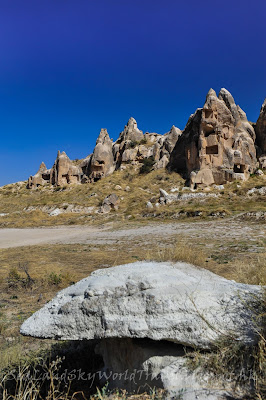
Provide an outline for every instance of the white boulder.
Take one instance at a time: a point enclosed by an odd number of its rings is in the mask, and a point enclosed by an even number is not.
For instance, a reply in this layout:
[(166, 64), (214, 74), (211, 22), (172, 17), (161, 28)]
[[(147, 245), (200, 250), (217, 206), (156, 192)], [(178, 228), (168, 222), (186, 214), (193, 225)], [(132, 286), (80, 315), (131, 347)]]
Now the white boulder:
[(37, 337), (67, 340), (74, 340), (108, 338), (149, 338), (155, 340), (166, 340), (190, 346), (196, 346), (200, 348), (210, 348), (214, 340), (223, 335), (234, 335), (237, 339), (246, 343), (254, 342), (251, 310), (247, 305), (248, 299), (259, 293), (260, 287), (242, 284), (227, 280), (208, 271), (185, 263), (176, 263), (138, 262), (95, 271), (90, 276), (71, 286), (59, 292), (56, 297), (24, 322), (21, 328), (21, 334)]

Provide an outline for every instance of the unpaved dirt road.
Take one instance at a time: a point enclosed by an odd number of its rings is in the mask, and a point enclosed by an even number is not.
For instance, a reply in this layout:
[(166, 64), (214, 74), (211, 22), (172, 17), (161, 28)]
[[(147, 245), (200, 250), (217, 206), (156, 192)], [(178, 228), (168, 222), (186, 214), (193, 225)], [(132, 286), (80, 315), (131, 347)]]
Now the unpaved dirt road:
[(221, 244), (225, 240), (257, 240), (265, 238), (265, 224), (260, 224), (235, 220), (231, 219), (207, 221), (187, 222), (159, 223), (151, 223), (134, 227), (128, 226), (116, 229), (112, 226), (97, 227), (87, 226), (66, 226), (50, 228), (1, 229), (0, 230), (0, 248), (7, 248), (23, 246), (50, 244), (112, 244), (112, 243), (128, 241), (132, 239), (140, 239), (148, 242), (159, 241), (175, 235), (182, 235), (183, 238), (191, 239), (196, 238), (215, 240), (221, 240)]

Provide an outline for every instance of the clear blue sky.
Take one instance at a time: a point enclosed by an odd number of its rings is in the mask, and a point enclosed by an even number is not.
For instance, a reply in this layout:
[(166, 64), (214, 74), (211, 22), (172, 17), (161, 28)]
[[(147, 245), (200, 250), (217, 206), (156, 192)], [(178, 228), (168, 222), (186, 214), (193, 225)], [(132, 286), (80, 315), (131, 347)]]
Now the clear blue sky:
[(201, 0), (23, 0), (0, 0), (0, 133), (1, 137), (0, 158), (0, 185), (24, 179), (36, 172), (42, 160), (51, 168), (58, 149), (65, 150), (72, 159), (84, 157), (92, 152), (100, 128), (107, 128), (111, 138), (116, 139), (130, 116), (135, 117), (141, 130), (162, 133), (168, 131), (173, 124), (183, 129), (190, 114), (203, 105), (207, 91), (212, 87), (217, 91), (224, 87), (231, 91), (236, 101), (246, 112), (250, 120), (256, 121), (263, 101), (266, 95), (266, 41), (265, 36), (266, 0)]

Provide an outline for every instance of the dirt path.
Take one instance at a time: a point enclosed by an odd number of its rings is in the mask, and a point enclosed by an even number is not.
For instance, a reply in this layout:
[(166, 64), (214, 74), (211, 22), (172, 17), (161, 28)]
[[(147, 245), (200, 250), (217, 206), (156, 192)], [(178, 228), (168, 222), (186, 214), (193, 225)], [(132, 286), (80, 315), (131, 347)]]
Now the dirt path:
[(148, 242), (155, 241), (176, 235), (181, 235), (188, 239), (199, 238), (217, 240), (235, 240), (247, 239), (254, 240), (265, 238), (265, 225), (247, 222), (239, 221), (232, 219), (221, 220), (190, 222), (158, 223), (149, 223), (144, 226), (131, 227), (129, 226), (122, 229), (115, 229), (109, 225), (104, 227), (78, 226), (68, 226), (49, 228), (4, 229), (0, 229), (0, 248), (8, 248), (12, 247), (59, 243), (70, 244), (78, 243), (83, 244), (106, 244), (127, 241), (131, 239), (142, 239)]

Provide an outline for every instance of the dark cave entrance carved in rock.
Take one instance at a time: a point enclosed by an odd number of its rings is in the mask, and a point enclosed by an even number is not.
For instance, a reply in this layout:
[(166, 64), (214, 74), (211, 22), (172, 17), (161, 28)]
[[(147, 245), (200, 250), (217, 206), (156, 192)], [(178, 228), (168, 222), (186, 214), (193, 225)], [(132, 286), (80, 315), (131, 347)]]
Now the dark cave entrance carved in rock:
[(206, 154), (216, 154), (217, 156), (218, 152), (218, 145), (215, 145), (211, 146), (207, 146), (206, 149)]

